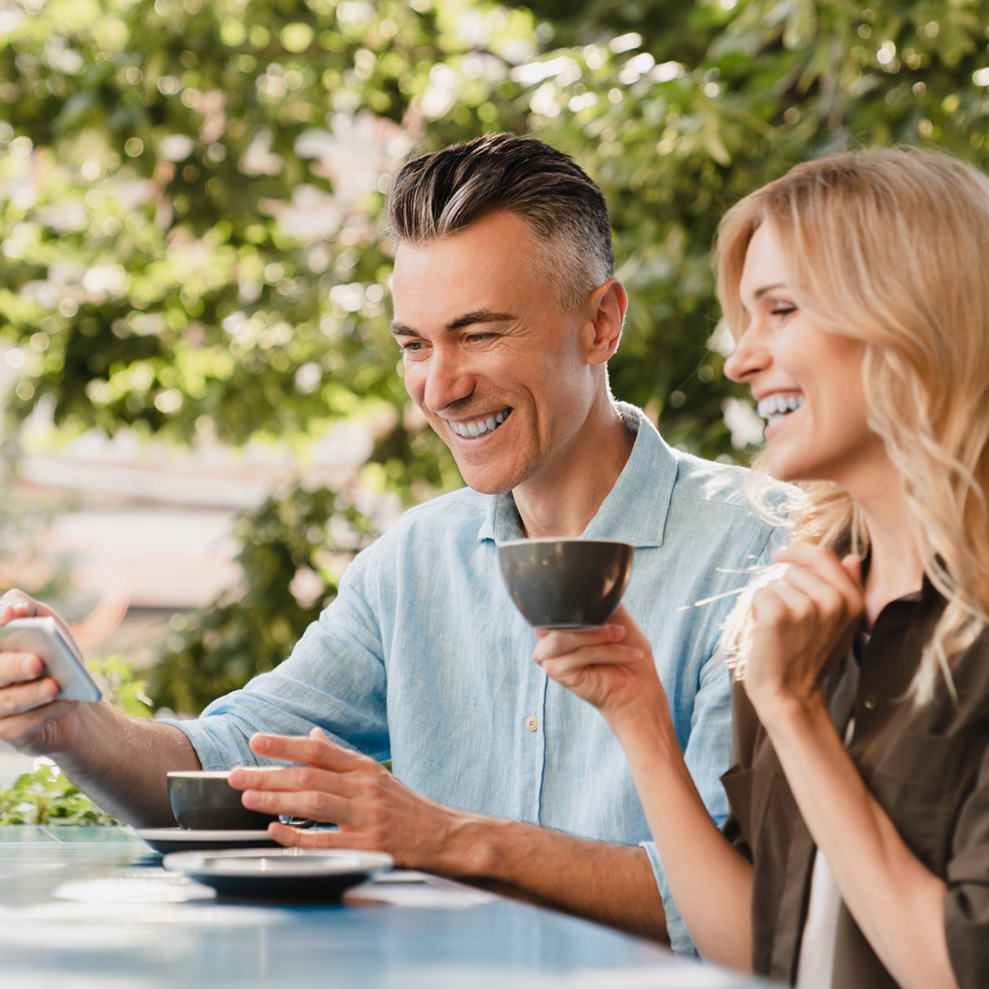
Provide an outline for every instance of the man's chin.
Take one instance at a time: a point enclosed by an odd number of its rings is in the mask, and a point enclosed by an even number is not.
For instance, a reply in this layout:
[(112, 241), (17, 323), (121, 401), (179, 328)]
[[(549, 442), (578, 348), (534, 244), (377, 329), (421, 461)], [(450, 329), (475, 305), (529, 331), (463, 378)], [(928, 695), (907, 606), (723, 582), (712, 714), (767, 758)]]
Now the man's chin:
[(458, 468), (465, 484), (479, 493), (490, 495), (499, 495), (511, 492), (516, 485), (516, 479), (504, 475), (496, 476), (487, 471), (466, 467), (458, 462)]
[(513, 490), (514, 485), (507, 485), (481, 479), (468, 478), (461, 473), (467, 486), (480, 493), (490, 495), (499, 495), (508, 493)]

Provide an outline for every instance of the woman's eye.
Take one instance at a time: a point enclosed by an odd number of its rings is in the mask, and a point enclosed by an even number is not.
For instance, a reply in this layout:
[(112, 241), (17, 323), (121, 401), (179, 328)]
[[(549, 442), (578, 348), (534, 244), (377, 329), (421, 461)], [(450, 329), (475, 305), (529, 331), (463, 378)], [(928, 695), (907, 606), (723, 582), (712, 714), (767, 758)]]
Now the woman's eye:
[(771, 314), (778, 317), (784, 317), (796, 312), (796, 307), (791, 306), (787, 307), (781, 306), (771, 310)]

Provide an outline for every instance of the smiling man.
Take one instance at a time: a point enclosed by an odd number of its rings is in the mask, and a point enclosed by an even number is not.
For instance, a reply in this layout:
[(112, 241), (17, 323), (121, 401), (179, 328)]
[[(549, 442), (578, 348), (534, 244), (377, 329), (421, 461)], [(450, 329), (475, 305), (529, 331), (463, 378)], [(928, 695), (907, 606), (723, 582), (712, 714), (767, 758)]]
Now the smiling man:
[[(0, 736), (26, 751), (49, 754), (90, 793), (125, 819), (150, 825), (170, 822), (165, 770), (288, 760), (299, 768), (237, 769), (230, 778), (249, 807), (338, 823), (339, 831), (304, 831), (273, 824), (270, 831), (282, 844), (376, 848), (393, 854), (397, 864), (454, 877), (688, 946), (621, 750), (597, 712), (545, 677), (531, 659), (535, 635), (512, 605), (498, 575), (496, 544), (512, 538), (558, 536), (619, 539), (635, 545), (635, 568), (624, 601), (650, 638), (685, 758), (710, 813), (719, 820), (727, 809), (719, 778), (729, 762), (729, 683), (717, 657), (720, 622), (752, 568), (766, 562), (777, 531), (752, 515), (741, 487), (745, 472), (670, 450), (640, 411), (611, 398), (606, 367), (620, 340), (627, 296), (615, 277), (610, 225), (601, 191), (571, 159), (540, 141), (496, 134), (411, 161), (397, 174), (388, 214), (396, 241), (393, 333), (402, 349), (407, 391), (456, 458), (467, 487), (412, 509), (349, 566), (337, 596), (281, 666), (209, 706), (198, 720), (172, 723), (130, 720), (107, 705), (53, 702), (54, 686), (34, 658), (0, 653)], [(48, 609), (10, 591), (0, 621)], [(393, 776), (377, 764), (391, 758)]]

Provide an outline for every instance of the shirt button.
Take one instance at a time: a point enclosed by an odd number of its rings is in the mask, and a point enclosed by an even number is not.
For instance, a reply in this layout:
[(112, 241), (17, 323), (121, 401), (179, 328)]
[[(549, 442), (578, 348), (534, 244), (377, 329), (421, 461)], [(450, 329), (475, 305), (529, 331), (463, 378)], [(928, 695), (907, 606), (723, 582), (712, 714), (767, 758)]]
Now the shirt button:
[(870, 694), (864, 698), (863, 703), (864, 708), (869, 711), (875, 710), (879, 704), (878, 698), (874, 695)]
[(537, 731), (539, 724), (538, 719), (534, 716), (529, 716), (525, 722), (526, 727), (531, 731)]

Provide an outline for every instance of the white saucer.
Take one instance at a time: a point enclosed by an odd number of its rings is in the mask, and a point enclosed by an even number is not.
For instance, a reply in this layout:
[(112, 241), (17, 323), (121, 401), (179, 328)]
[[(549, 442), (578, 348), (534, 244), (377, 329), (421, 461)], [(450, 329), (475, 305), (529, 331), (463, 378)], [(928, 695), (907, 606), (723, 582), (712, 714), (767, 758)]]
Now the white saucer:
[(255, 848), (262, 847), (277, 847), (277, 843), (263, 830), (196, 830), (173, 827), (157, 829), (127, 829), (133, 834), (142, 840), (157, 852), (164, 853), (197, 850), (203, 851), (209, 850)]
[(163, 865), (166, 869), (182, 873), (217, 890), (221, 895), (233, 898), (320, 901), (338, 901), (345, 890), (359, 884), (392, 867), (394, 859), (385, 853), (340, 849), (279, 848), (270, 850), (258, 848), (237, 850), (175, 852), (164, 856)]

